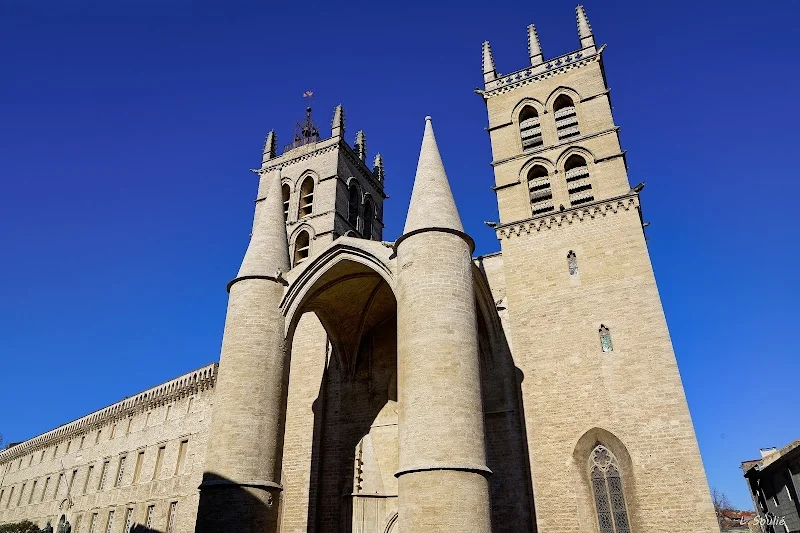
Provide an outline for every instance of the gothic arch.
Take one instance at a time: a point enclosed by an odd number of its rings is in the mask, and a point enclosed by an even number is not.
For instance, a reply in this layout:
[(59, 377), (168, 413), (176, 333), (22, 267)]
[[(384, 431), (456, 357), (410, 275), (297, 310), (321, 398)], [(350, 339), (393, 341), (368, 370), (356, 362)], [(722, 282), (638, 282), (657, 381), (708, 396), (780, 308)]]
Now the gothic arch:
[(553, 112), (553, 104), (558, 97), (562, 95), (567, 95), (572, 99), (577, 108), (581, 101), (581, 97), (578, 92), (571, 88), (564, 86), (559, 86), (550, 93), (546, 100), (545, 107), (549, 112)]
[(586, 161), (588, 165), (593, 165), (595, 162), (595, 155), (589, 150), (580, 146), (572, 146), (563, 151), (558, 157), (556, 161), (556, 165), (557, 171), (562, 172), (564, 171), (564, 166), (567, 159), (572, 155), (576, 154), (582, 156)]
[(646, 531), (646, 527), (639, 523), (635, 512), (636, 490), (636, 484), (632, 459), (624, 443), (615, 435), (609, 431), (597, 426), (586, 431), (576, 442), (571, 459), (572, 480), (578, 506), (578, 515), (581, 525), (581, 531), (594, 532), (599, 532), (599, 528), (590, 475), (588, 465), (592, 451), (596, 446), (601, 445), (608, 449), (615, 457), (619, 466), (623, 490), (625, 497), (630, 530), (635, 533)]
[(536, 99), (528, 97), (518, 102), (511, 112), (510, 121), (518, 126), (519, 120), (519, 116), (525, 106), (529, 106), (534, 108), (540, 117), (546, 113), (546, 106)]
[(293, 191), (298, 188), (303, 181), (309, 176), (313, 177), (315, 189), (320, 181), (319, 175), (314, 169), (308, 168), (303, 170), (294, 181), (293, 186)]
[(556, 166), (553, 162), (546, 158), (542, 157), (534, 157), (525, 162), (525, 163), (521, 168), (519, 174), (520, 183), (525, 183), (527, 179), (527, 176), (531, 169), (533, 167), (537, 165), (543, 166), (551, 176), (555, 172)]

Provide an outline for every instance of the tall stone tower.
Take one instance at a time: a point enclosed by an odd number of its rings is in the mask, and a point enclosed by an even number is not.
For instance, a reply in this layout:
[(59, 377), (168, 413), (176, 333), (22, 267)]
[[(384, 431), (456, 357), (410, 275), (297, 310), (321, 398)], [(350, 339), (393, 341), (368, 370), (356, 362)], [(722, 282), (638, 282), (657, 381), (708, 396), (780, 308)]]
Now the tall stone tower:
[(261, 175), (280, 173), (286, 223), (292, 266), (304, 260), (340, 236), (345, 235), (381, 241), (383, 228), (384, 166), (380, 154), (376, 154), (370, 168), (368, 159), (366, 137), (363, 131), (358, 131), (352, 146), (345, 141), (345, 115), (341, 104), (335, 110), (329, 139), (322, 139), (318, 128), (312, 118), (312, 109), (307, 107), (305, 120), (297, 124), (292, 142), (286, 144), (281, 154), (277, 155), (277, 138), (272, 130), (267, 136), (264, 148), (261, 168), (253, 171)]
[(534, 25), (528, 27), (529, 66), (507, 75), (498, 74), (488, 42), (483, 45), (484, 90), (479, 91), (487, 106), (500, 222), (495, 228), (501, 244), (514, 360), (522, 375), (522, 391), (538, 531), (621, 533), (631, 531), (718, 531), (708, 487), (646, 245), (640, 208), (640, 186), (631, 188), (610, 102), (601, 53), (582, 5), (576, 8), (580, 49), (545, 61)]

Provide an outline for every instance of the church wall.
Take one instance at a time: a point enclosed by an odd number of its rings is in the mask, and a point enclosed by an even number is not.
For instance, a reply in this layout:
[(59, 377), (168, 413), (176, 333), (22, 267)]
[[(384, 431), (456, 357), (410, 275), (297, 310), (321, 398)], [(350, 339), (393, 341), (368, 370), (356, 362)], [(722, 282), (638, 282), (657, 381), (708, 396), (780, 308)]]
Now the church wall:
[[(620, 207), (564, 223), (502, 238), (515, 362), (523, 374), (522, 390), (533, 477), (534, 494), (539, 531), (589, 532), (598, 530), (588, 477), (588, 454), (575, 454), (580, 437), (593, 428), (601, 428), (616, 437), (632, 459), (627, 472), (622, 472), (632, 531), (715, 531), (715, 522), (702, 464), (637, 211), (630, 198), (626, 208)], [(614, 351), (602, 352), (598, 329), (602, 323), (610, 329)], [(566, 259), (569, 249), (577, 253), (579, 273), (571, 277)]]
[[(92, 514), (96, 514), (95, 533), (107, 531), (109, 513), (114, 512), (111, 533), (124, 532), (127, 509), (132, 509), (132, 522), (145, 525), (149, 506), (153, 506), (152, 529), (167, 533), (171, 507), (176, 503), (173, 533), (189, 533), (193, 531), (205, 454), (217, 364), (212, 364), (13, 447), (0, 454), (0, 489), (3, 495), (0, 505), (0, 523), (29, 520), (42, 527), (49, 521), (55, 530), (62, 514), (66, 515), (74, 533), (89, 533)], [(104, 462), (107, 462), (105, 481), (100, 489)], [(125, 460), (121, 478), (119, 472), (122, 456)]]

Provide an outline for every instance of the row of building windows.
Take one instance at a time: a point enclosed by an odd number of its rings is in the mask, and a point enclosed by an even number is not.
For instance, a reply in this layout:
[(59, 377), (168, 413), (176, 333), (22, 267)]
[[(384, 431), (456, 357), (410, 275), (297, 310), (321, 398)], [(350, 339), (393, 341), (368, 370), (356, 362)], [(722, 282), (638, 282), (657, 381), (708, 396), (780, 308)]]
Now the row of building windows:
[[(580, 132), (575, 104), (568, 95), (560, 95), (553, 103), (553, 112), (558, 140), (565, 141), (578, 136)], [(541, 126), (541, 118), (535, 107), (527, 105), (519, 113), (519, 127), (523, 150), (541, 147), (544, 143)]]
[[(88, 513), (88, 521), (82, 530), (84, 514), (76, 514), (73, 525), (69, 523), (63, 514), (59, 521), (57, 531), (66, 531), (70, 530), (74, 533), (112, 533), (115, 523), (116, 509), (109, 509), (103, 520), (99, 511)], [(140, 523), (136, 518), (136, 508), (130, 506), (125, 508), (124, 523), (124, 533), (131, 533), (135, 525), (143, 525), (146, 530), (151, 531), (156, 527), (155, 516), (156, 504), (149, 504), (145, 509)], [(171, 501), (166, 519), (166, 533), (174, 533), (176, 520), (178, 501)]]
[[(73, 450), (73, 442), (77, 442), (77, 450), (83, 450), (89, 444), (99, 444), (105, 435), (109, 441), (117, 437), (130, 434), (133, 418), (129, 418), (121, 422), (115, 423), (108, 427), (98, 429), (92, 438), (87, 435), (82, 435), (75, 439), (71, 439), (64, 443), (53, 446), (50, 458), (55, 459), (60, 456), (68, 455)], [(29, 467), (33, 465), (34, 458), (38, 455), (38, 464), (42, 463), (49, 452), (47, 448), (40, 451), (7, 463), (5, 469), (6, 473), (11, 472), (13, 467), (17, 470), (23, 469), (23, 465)], [(173, 404), (166, 405), (164, 421), (170, 420), (170, 417), (173, 412)], [(145, 415), (144, 429), (150, 426), (152, 411), (148, 411)], [(194, 398), (190, 397), (187, 402), (186, 413), (191, 412)]]
[[(570, 207), (575, 207), (588, 202), (594, 201), (594, 193), (590, 179), (588, 166), (586, 161), (581, 155), (573, 154), (567, 158), (564, 167), (564, 171)], [(533, 165), (528, 172), (527, 179), (532, 212), (534, 216), (554, 211), (553, 196), (551, 186), (551, 178), (546, 168), (541, 165)]]
[[(44, 502), (48, 497), (52, 476), (45, 476), (41, 486), (41, 491), (36, 502), (35, 497), (40, 480), (34, 479), (30, 486), (30, 491), (24, 501), (28, 504)], [(100, 469), (96, 487), (97, 492), (107, 489), (112, 466), (111, 459), (107, 459), (98, 465)], [(128, 453), (120, 455), (115, 466), (116, 470), (113, 476), (113, 488), (121, 487), (126, 469)], [(22, 505), (28, 481), (21, 484), (16, 502), (13, 497), (18, 486), (13, 486), (8, 489), (9, 494), (4, 507), (6, 509)], [(182, 439), (179, 444), (177, 460), (173, 475), (177, 476), (184, 473), (186, 456), (188, 447), (188, 439)], [(163, 474), (163, 463), (167, 445), (163, 444), (157, 448), (152, 480), (159, 479)], [(145, 457), (146, 450), (139, 450), (136, 454), (136, 460), (132, 480), (132, 485), (138, 484), (141, 480), (141, 472)], [(95, 487), (91, 483), (96, 465), (90, 464), (87, 469), (80, 494), (86, 494)], [(73, 494), (73, 490), (80, 468), (73, 468), (66, 486), (66, 494)], [(61, 487), (65, 482), (65, 472), (60, 472), (50, 499), (57, 499)], [(2, 505), (6, 489), (0, 489), (0, 505)]]

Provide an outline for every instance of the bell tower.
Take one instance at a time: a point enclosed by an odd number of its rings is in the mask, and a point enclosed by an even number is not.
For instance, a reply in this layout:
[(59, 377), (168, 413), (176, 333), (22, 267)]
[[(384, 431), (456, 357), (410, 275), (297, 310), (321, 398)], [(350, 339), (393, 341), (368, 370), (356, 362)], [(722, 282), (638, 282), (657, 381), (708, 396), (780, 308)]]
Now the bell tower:
[(553, 58), (545, 56), (534, 25), (527, 26), (530, 65), (509, 74), (499, 74), (489, 42), (482, 44), (484, 88), (477, 91), (486, 103), (500, 222), (494, 226), (500, 243), (514, 361), (520, 373), (538, 531), (625, 533), (632, 531), (718, 531), (701, 458), (645, 241), (639, 194), (644, 184), (631, 188), (610, 101), (610, 93), (603, 67), (603, 46), (598, 47), (584, 7), (576, 7), (579, 49)]
[(268, 133), (264, 147), (261, 167), (252, 171), (260, 175), (271, 174), (279, 175), (292, 267), (305, 260), (342, 235), (381, 241), (383, 228), (384, 174), (383, 158), (377, 153), (371, 164), (368, 159), (366, 136), (363, 131), (358, 131), (351, 146), (345, 139), (345, 115), (341, 104), (334, 111), (330, 137), (322, 138), (318, 127), (312, 116), (312, 108), (308, 107), (303, 121), (297, 123), (292, 140), (284, 146), (282, 152), (278, 155), (277, 138), (273, 130)]

